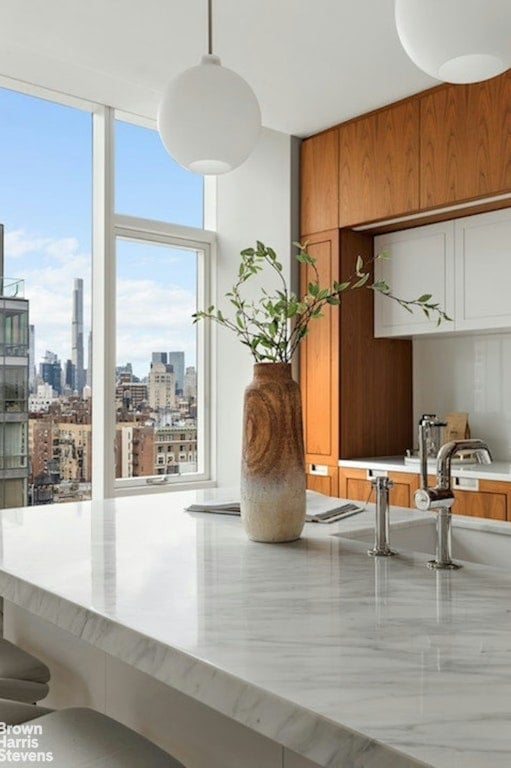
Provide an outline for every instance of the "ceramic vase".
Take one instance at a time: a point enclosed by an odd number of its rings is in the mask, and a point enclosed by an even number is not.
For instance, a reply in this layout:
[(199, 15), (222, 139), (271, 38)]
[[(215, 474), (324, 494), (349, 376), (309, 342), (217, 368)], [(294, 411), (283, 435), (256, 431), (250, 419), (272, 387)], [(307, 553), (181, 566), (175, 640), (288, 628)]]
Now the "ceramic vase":
[(241, 471), (241, 515), (242, 523), (249, 538), (261, 542), (287, 542), (299, 538), (305, 522), (305, 468), (300, 389), (291, 376), (291, 365), (286, 363), (255, 363), (253, 380), (246, 389), (244, 397), (242, 462)]

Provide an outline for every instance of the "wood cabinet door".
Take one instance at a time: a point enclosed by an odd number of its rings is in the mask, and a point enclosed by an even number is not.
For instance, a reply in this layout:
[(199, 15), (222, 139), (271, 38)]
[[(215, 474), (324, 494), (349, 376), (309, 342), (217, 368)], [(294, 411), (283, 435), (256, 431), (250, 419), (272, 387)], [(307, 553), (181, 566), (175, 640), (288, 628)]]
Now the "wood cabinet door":
[(339, 183), (338, 172), (338, 129), (336, 128), (301, 141), (300, 173), (301, 177), (300, 212), (300, 231), (303, 239), (307, 235), (338, 227), (338, 187)]
[(420, 98), (420, 208), (425, 209), (499, 194), (511, 191), (511, 70), (501, 76), (476, 84), (442, 86), (427, 93)]
[(367, 479), (367, 470), (363, 469), (341, 468), (339, 470), (339, 496), (350, 500), (361, 501), (366, 503), (372, 493), (371, 481)]
[(419, 476), (413, 473), (397, 472), (389, 472), (388, 477), (393, 481), (393, 486), (389, 494), (389, 504), (397, 506), (415, 508), (414, 494), (419, 487)]
[(419, 104), (417, 100), (408, 100), (339, 126), (339, 226), (343, 227), (401, 215), (418, 210), (419, 204)]
[[(339, 341), (339, 308), (329, 306), (324, 308), (323, 317), (310, 322), (309, 333), (300, 346), (300, 383), (302, 394), (302, 402), (306, 463), (336, 465), (339, 451)], [(316, 235), (309, 240), (308, 251), (316, 260), (316, 265), (322, 286), (331, 285), (334, 280), (339, 280), (339, 236), (338, 229)], [(302, 296), (310, 279), (314, 279), (310, 265), (300, 265), (300, 291)]]
[[(511, 520), (511, 483), (500, 481), (481, 480), (475, 481), (454, 477), (453, 484), (455, 502), (452, 508), (452, 514), (456, 514), (500, 520)], [(474, 484), (474, 490), (464, 490), (458, 486), (464, 482), (470, 482)]]
[(338, 467), (326, 467), (327, 474), (324, 475), (311, 473), (309, 469), (307, 470), (306, 479), (306, 488), (330, 496), (337, 497), (339, 488), (338, 475)]

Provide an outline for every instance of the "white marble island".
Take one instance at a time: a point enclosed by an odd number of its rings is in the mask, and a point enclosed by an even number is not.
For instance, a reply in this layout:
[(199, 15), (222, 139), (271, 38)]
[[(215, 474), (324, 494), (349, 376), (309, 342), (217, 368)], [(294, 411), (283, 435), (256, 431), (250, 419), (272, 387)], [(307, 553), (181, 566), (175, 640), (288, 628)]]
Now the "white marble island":
[[(105, 709), (113, 714), (126, 691), (108, 670), (111, 659), (204, 706), (264, 738), (267, 751), (249, 765), (297, 768), (316, 764), (333, 768), (401, 768), (423, 764), (440, 768), (508, 768), (511, 763), (511, 631), (510, 574), (469, 563), (459, 572), (436, 573), (424, 568), (424, 557), (409, 555), (384, 560), (366, 557), (366, 546), (332, 534), (373, 524), (370, 512), (332, 525), (306, 524), (302, 540), (288, 545), (265, 545), (247, 541), (238, 518), (181, 511), (195, 494), (174, 494), (8, 511), (2, 514), (2, 558), (0, 562), (0, 588), (7, 601), (6, 627), (19, 640), (34, 634), (32, 648), (38, 650), (47, 625), (70, 639), (61, 648), (73, 659), (72, 643), (77, 643), (76, 665), (86, 653), (104, 654), (94, 668)], [(395, 518), (419, 515), (410, 510), (392, 510)], [(209, 766), (236, 765), (212, 756)], [(55, 650), (55, 684), (58, 690), (58, 654)], [(186, 744), (177, 756), (186, 761)]]

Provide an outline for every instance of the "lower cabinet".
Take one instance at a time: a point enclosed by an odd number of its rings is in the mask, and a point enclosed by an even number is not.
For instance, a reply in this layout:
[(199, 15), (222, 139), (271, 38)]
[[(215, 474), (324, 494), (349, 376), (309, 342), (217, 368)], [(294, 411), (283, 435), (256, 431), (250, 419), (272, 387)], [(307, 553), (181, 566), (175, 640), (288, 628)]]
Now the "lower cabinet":
[(338, 468), (334, 466), (308, 464), (306, 472), (306, 488), (329, 496), (338, 496)]
[[(451, 513), (497, 520), (511, 521), (511, 482), (453, 477), (453, 488), (455, 499)], [(338, 496), (345, 498), (366, 502), (375, 498), (369, 498), (372, 492), (371, 479), (379, 474), (378, 470), (340, 467), (338, 472), (339, 478)], [(415, 508), (414, 497), (415, 492), (420, 486), (420, 475), (406, 472), (389, 471), (385, 474), (394, 482), (389, 494), (390, 505)], [(428, 482), (431, 487), (436, 484), (436, 479), (429, 475)]]
[[(370, 498), (373, 492), (371, 482), (379, 473), (375, 470), (339, 468), (339, 497), (367, 502), (374, 499)], [(418, 475), (402, 472), (388, 472), (387, 476), (394, 483), (389, 493), (389, 501), (391, 505), (406, 507), (414, 507), (414, 494), (419, 486), (419, 479)]]
[[(453, 483), (454, 487), (455, 502), (452, 508), (453, 514), (458, 514), (498, 520), (511, 521), (511, 482), (479, 480), (474, 486), (474, 490), (456, 488), (456, 482)], [(454, 478), (455, 482), (460, 478)]]

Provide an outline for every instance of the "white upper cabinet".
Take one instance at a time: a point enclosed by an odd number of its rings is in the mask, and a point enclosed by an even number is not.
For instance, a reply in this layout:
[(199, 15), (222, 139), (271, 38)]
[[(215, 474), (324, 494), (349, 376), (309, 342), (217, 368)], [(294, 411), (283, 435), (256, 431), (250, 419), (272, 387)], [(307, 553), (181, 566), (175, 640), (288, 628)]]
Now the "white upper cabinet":
[(460, 219), (455, 222), (456, 326), (456, 330), (470, 330), (507, 328), (511, 327), (511, 210), (506, 209)]
[[(387, 251), (389, 259), (375, 261), (375, 280), (385, 279), (395, 295), (407, 300), (416, 299), (424, 294), (432, 294), (432, 301), (437, 302), (450, 317), (454, 318), (454, 222), (450, 221), (377, 236), (375, 240), (375, 253)], [(375, 298), (375, 337), (404, 336), (451, 331), (455, 329), (452, 322), (443, 322), (439, 327), (436, 323), (436, 318), (428, 319), (419, 308), (413, 308), (413, 314), (401, 307), (398, 303), (376, 293)]]

